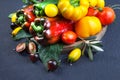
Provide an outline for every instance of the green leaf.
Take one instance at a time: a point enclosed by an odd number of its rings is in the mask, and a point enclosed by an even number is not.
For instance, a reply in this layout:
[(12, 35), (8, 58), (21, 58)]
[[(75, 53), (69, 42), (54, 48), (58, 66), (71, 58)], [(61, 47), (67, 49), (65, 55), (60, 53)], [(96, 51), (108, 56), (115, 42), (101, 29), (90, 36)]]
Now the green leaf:
[(13, 14), (14, 14), (16, 13), (12, 13), (8, 15), (8, 18), (11, 18)]
[(46, 69), (48, 69), (48, 67), (47, 62), (52, 59), (56, 60), (58, 64), (59, 62), (60, 64), (60, 59), (59, 59), (61, 51), (62, 51), (63, 47), (63, 45), (58, 43), (56, 44), (55, 44), (47, 46), (43, 46), (39, 45), (38, 48), (38, 53), (40, 58), (44, 65), (45, 65)]
[(90, 46), (88, 49), (88, 56), (91, 61), (93, 61), (93, 54)]
[(28, 5), (30, 4), (34, 4), (40, 2), (37, 0), (22, 0), (22, 2)]
[(91, 45), (91, 47), (97, 51), (105, 51), (100, 47), (95, 45)]
[(59, 0), (45, 0), (43, 1), (52, 3), (57, 4)]
[(96, 36), (91, 36), (85, 39), (86, 40), (95, 40), (96, 38)]
[(103, 42), (101, 41), (97, 40), (95, 41), (91, 41), (90, 44), (95, 44)]
[(19, 40), (24, 38), (28, 38), (32, 37), (32, 35), (28, 33), (23, 30), (20, 30), (17, 35), (13, 36), (14, 41), (15, 40)]

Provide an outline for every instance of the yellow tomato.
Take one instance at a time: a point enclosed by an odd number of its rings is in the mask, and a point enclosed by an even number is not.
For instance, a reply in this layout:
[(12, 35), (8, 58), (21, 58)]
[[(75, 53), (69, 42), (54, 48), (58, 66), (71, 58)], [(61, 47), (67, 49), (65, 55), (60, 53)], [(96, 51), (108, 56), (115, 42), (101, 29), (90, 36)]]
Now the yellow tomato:
[(100, 20), (96, 17), (92, 16), (87, 16), (85, 17), (84, 17), (77, 22), (75, 24), (75, 31), (78, 36), (78, 37), (83, 38), (85, 38), (95, 35), (101, 31), (102, 27)]
[(104, 8), (105, 4), (105, 0), (97, 0), (97, 5), (96, 6), (100, 8)]
[(45, 14), (49, 17), (55, 17), (58, 13), (58, 9), (56, 5), (54, 4), (49, 4), (45, 6)]
[(68, 60), (71, 62), (75, 62), (76, 61), (80, 58), (81, 54), (81, 50), (82, 49), (76, 48), (72, 50), (68, 56)]

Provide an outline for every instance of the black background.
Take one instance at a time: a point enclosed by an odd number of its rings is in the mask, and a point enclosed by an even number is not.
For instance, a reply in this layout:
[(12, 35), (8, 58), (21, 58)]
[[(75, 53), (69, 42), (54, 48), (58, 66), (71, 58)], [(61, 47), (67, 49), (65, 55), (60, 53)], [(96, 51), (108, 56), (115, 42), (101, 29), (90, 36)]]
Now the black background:
[[(47, 72), (44, 68), (43, 64), (38, 61), (37, 63), (33, 64), (29, 59), (27, 56), (21, 56), (14, 51), (13, 50), (18, 42), (13, 41), (10, 34), (11, 30), (9, 26), (10, 26), (10, 20), (8, 19), (8, 15), (12, 12), (13, 12), (22, 7), (23, 3), (22, 4), (22, 0), (1, 0), (0, 3), (0, 80), (120, 80), (120, 33), (120, 10), (115, 10), (116, 14), (116, 19), (114, 23), (108, 26), (108, 29), (105, 35), (102, 40), (103, 42), (104, 47), (103, 47), (105, 51), (104, 52), (100, 52), (100, 54), (96, 54), (93, 62), (91, 62), (85, 57), (81, 57), (81, 59), (77, 62), (72, 65), (74, 66), (69, 66), (68, 64), (62, 63), (60, 67), (54, 72)], [(120, 4), (120, 1), (118, 0), (106, 0), (106, 5)]]

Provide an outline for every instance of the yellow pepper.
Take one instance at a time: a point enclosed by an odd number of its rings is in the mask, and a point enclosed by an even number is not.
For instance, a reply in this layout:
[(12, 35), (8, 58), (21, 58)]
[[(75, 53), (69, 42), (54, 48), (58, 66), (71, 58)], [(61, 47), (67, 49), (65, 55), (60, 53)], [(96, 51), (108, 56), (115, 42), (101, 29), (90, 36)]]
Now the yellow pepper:
[(104, 8), (105, 4), (105, 0), (97, 0), (97, 5), (96, 6), (100, 8)]
[(88, 0), (91, 7), (95, 7), (97, 4), (97, 0)]
[(12, 32), (13, 37), (14, 36), (18, 34), (17, 33), (23, 28), (20, 27), (15, 28)]
[(61, 13), (64, 18), (69, 19), (75, 21), (79, 20), (80, 19), (86, 15), (87, 14), (89, 5), (89, 1), (87, 0), (59, 0), (58, 5), (58, 7)]
[(16, 22), (17, 17), (16, 14), (17, 13), (14, 13), (11, 18), (11, 22)]

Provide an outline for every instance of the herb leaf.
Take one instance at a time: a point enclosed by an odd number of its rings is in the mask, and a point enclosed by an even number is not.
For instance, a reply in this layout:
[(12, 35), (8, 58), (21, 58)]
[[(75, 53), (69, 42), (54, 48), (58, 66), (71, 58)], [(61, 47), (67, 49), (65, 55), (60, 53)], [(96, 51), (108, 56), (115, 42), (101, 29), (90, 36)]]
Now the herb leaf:
[(95, 45), (91, 45), (91, 47), (97, 51), (105, 51), (100, 47)]
[(93, 54), (91, 48), (92, 47), (88, 47), (88, 56), (91, 61), (93, 61)]
[(15, 40), (19, 40), (24, 38), (28, 38), (32, 37), (32, 35), (28, 33), (23, 30), (21, 30), (16, 34), (18, 35), (13, 36), (14, 41)]
[(47, 62), (52, 59), (56, 60), (58, 64), (59, 62), (60, 64), (59, 56), (60, 58), (60, 54), (63, 48), (63, 45), (61, 44), (56, 43), (58, 44), (48, 45), (50, 46), (44, 46), (46, 47), (39, 45), (38, 48), (38, 53), (40, 58), (44, 65), (45, 65), (46, 69), (48, 69), (48, 67)]

